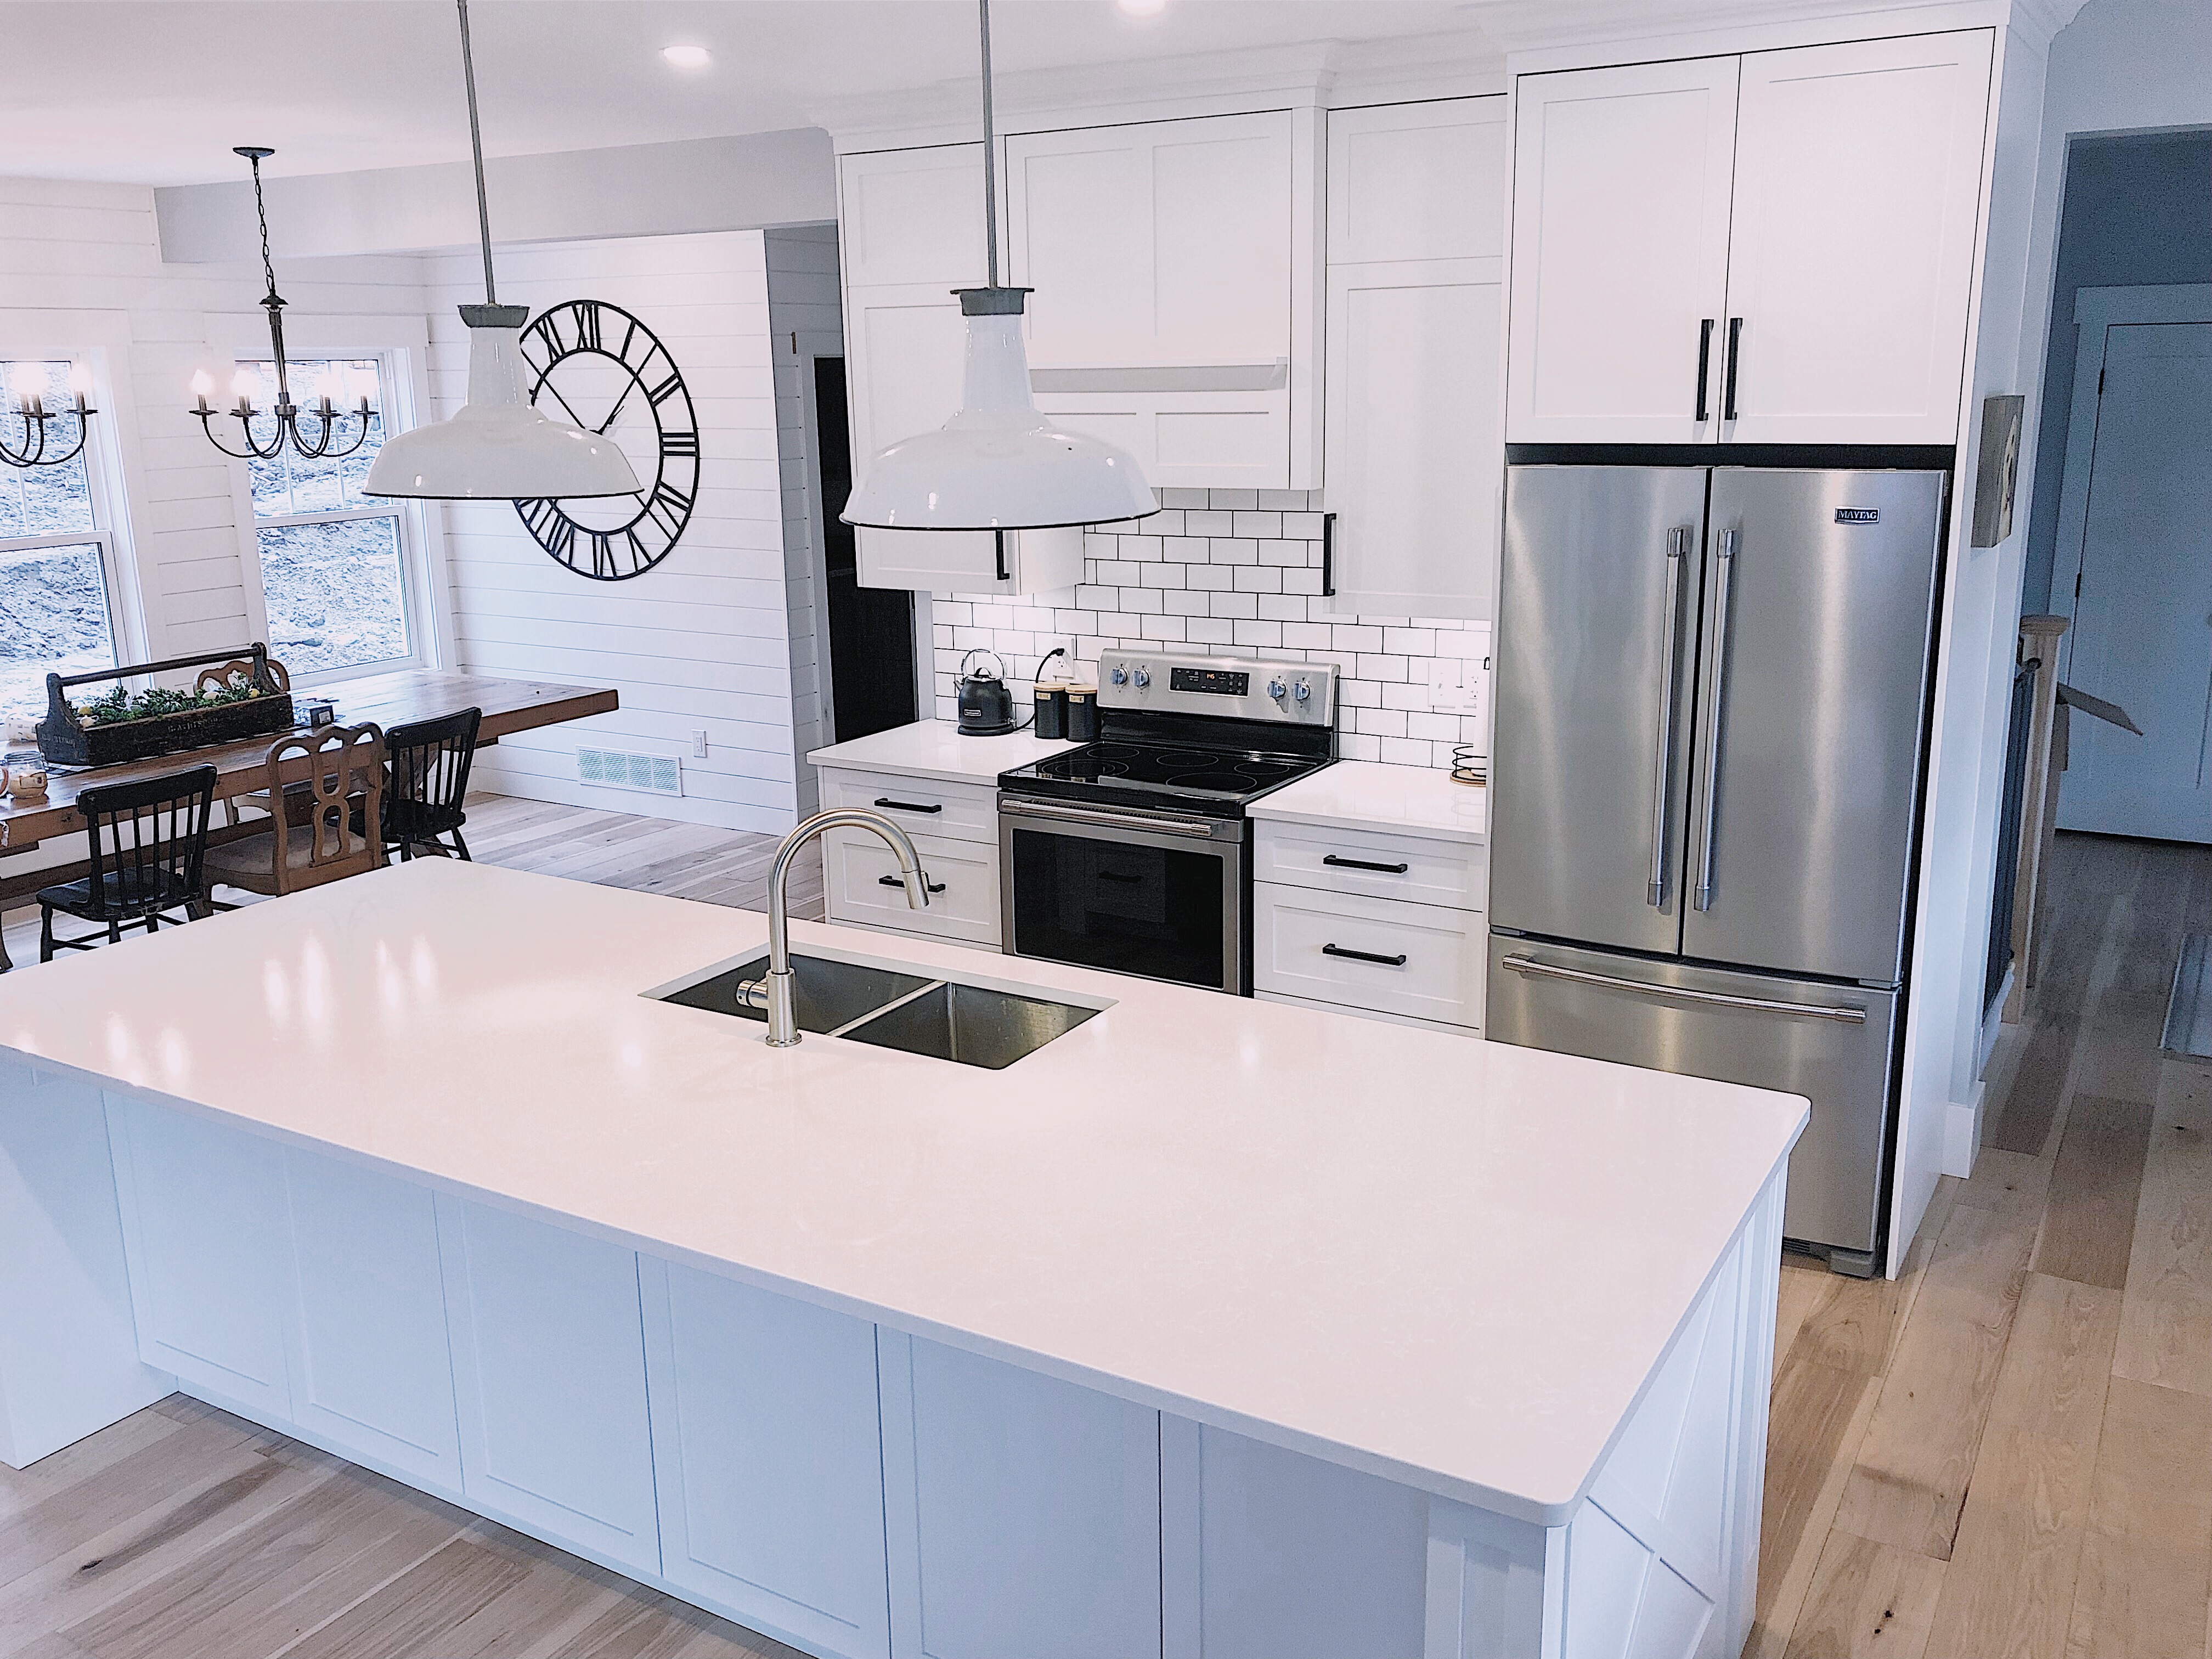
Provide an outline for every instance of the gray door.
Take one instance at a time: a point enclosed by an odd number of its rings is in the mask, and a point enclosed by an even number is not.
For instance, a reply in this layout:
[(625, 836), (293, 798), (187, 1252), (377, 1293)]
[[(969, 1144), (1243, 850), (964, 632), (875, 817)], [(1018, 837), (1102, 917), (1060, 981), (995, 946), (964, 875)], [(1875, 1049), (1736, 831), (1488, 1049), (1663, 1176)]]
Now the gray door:
[(1717, 469), (1712, 476), (1698, 716), (1682, 954), (1768, 970), (1889, 983), (1902, 977), (1906, 882), (1917, 824), (1919, 766), (1929, 675), (1944, 477), (1929, 472)]
[(1675, 963), (1656, 963), (1493, 935), (1490, 942), (1486, 1036), (1493, 1040), (1800, 1094), (1811, 1103), (1811, 1121), (1790, 1159), (1784, 1235), (1801, 1241), (1858, 1251), (1873, 1249), (1887, 1181), (1885, 1142), (1889, 1080), (1899, 1022), (1897, 994), (1752, 975)]
[(1699, 595), (1699, 548), (1707, 472), (1702, 468), (1517, 466), (1509, 470), (1496, 684), (1492, 896), (1495, 926), (1609, 946), (1672, 953), (1678, 948), (1694, 619)]

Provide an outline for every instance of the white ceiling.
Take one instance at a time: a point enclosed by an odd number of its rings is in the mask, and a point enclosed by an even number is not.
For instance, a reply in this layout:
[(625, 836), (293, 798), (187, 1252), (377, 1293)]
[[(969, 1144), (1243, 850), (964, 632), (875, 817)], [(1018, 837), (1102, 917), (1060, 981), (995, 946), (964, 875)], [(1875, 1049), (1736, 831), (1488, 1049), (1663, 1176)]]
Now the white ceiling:
[[(0, 0), (1, 174), (179, 185), (239, 177), (234, 144), (270, 144), (276, 176), (398, 166), (465, 158), (467, 137), (454, 8), (449, 0)], [(523, 155), (815, 125), (822, 103), (855, 94), (927, 86), (975, 75), (975, 9), (970, 0), (471, 0), (470, 11), (488, 153)], [(994, 53), (1000, 70), (1021, 71), (1307, 42), (1370, 40), (1469, 28), (1474, 7), (1449, 0), (1170, 0), (1158, 17), (1132, 17), (1113, 0), (994, 0)], [(663, 46), (702, 44), (715, 55), (706, 70), (678, 71), (661, 59)]]

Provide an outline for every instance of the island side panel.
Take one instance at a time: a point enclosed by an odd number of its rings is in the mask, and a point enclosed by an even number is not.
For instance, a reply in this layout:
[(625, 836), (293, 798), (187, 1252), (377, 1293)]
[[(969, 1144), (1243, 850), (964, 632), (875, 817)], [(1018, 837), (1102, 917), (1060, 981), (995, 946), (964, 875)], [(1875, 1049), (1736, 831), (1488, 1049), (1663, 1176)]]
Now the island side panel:
[(173, 1378), (139, 1358), (106, 1121), (96, 1085), (46, 1073), (13, 1058), (0, 1061), (0, 1462), (18, 1469), (161, 1398), (173, 1389)]

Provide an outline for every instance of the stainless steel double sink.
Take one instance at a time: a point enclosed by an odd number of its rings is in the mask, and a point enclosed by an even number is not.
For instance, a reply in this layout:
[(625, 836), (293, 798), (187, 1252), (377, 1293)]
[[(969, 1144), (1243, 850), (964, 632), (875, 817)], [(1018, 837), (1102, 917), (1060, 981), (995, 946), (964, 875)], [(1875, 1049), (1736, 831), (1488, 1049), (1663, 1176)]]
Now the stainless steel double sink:
[[(936, 977), (908, 969), (793, 952), (795, 1012), (800, 1030), (989, 1069), (1004, 1069), (1102, 1012), (1101, 1006), (1073, 1003), (989, 984)], [(646, 994), (648, 997), (765, 1024), (765, 1014), (738, 997), (738, 986), (765, 975), (769, 960), (765, 952), (734, 966), (714, 969), (702, 977)]]

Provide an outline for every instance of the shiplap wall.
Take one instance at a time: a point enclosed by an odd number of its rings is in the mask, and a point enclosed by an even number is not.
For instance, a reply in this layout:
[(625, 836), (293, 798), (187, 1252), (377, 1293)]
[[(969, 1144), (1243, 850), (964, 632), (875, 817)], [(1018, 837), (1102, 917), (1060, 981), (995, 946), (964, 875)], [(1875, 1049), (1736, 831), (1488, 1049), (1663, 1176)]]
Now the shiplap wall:
[[(816, 356), (842, 356), (843, 349), (836, 226), (824, 224), (769, 230), (764, 235), (769, 325), (775, 375), (782, 526), (792, 665), (794, 752), (800, 758), (828, 739), (823, 705), (828, 693), (824, 599), (817, 584), (815, 478), (807, 381)], [(811, 766), (798, 767), (798, 808), (804, 814), (819, 806), (818, 781)]]
[[(617, 687), (619, 711), (508, 738), (478, 757), (477, 778), (501, 793), (757, 831), (781, 832), (795, 820), (794, 696), (763, 235), (755, 231), (501, 247), (497, 252), (501, 301), (540, 309), (590, 296), (631, 310), (659, 335), (684, 373), (701, 427), (701, 496), (686, 533), (659, 566), (620, 584), (591, 581), (555, 563), (531, 538), (507, 503), (448, 503), (445, 509), (446, 544), (457, 652), (462, 667), (489, 674)], [(458, 409), (465, 392), (466, 337), (453, 307), (483, 297), (474, 254), (434, 258), (430, 380), (440, 418)], [(574, 756), (579, 746), (601, 746), (680, 758), (686, 791), (681, 799), (580, 783)], [(693, 733), (707, 732), (708, 755), (694, 756)]]
[[(0, 358), (15, 354), (27, 339), (50, 352), (71, 332), (109, 334), (118, 343), (103, 353), (111, 385), (102, 398), (103, 441), (121, 465), (130, 509), (120, 541), (125, 556), (124, 610), (143, 614), (143, 635), (126, 627), (125, 652), (155, 659), (237, 645), (255, 635), (245, 574), (252, 527), (239, 523), (231, 463), (213, 450), (186, 407), (191, 374), (204, 364), (224, 386), (236, 343), (261, 334), (262, 274), (249, 247), (240, 264), (167, 264), (160, 257), (150, 187), (0, 177)], [(399, 255), (279, 262), (277, 283), (295, 317), (420, 318), (426, 306), (422, 259)]]

